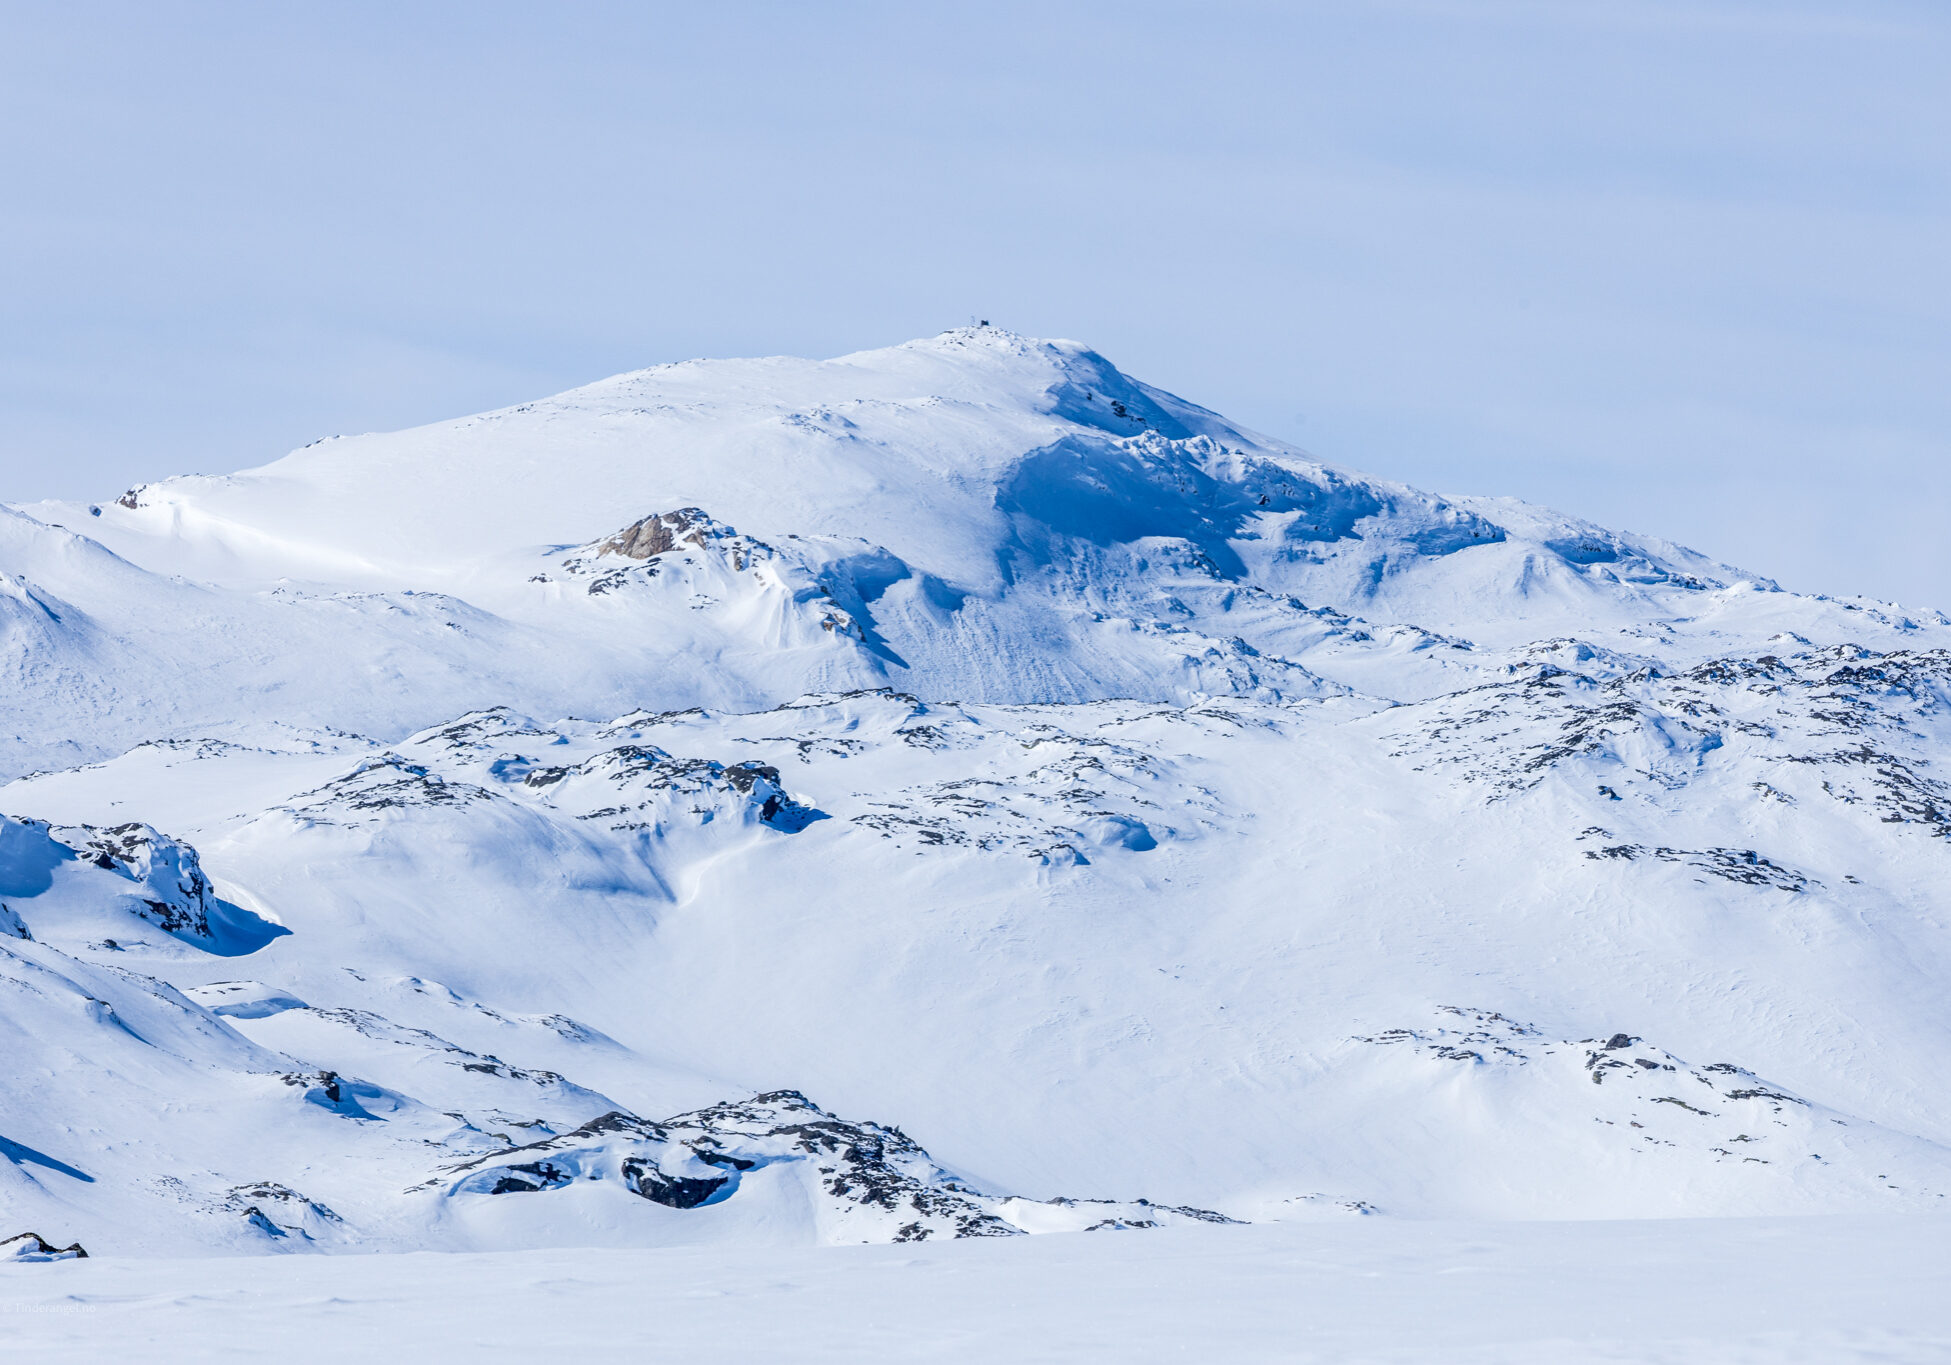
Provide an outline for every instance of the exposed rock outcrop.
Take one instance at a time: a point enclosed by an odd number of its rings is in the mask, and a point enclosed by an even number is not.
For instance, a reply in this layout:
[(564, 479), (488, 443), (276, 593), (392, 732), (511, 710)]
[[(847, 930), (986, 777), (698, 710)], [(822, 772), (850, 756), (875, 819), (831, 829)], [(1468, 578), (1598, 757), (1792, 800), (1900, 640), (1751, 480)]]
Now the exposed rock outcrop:
[(216, 898), (194, 848), (145, 824), (131, 823), (107, 828), (84, 825), (52, 828), (53, 836), (105, 871), (114, 872), (137, 884), (135, 912), (168, 932), (206, 939), (212, 936), (211, 916)]
[(0, 1264), (11, 1262), (41, 1262), (86, 1259), (88, 1254), (78, 1241), (66, 1247), (57, 1247), (34, 1232), (25, 1232), (0, 1242)]
[(824, 1240), (834, 1242), (905, 1242), (942, 1236), (954, 1238), (1022, 1235), (1027, 1232), (1152, 1227), (1175, 1221), (1231, 1222), (1211, 1211), (1131, 1201), (1068, 1200), (1032, 1201), (985, 1191), (941, 1169), (924, 1149), (897, 1128), (834, 1117), (797, 1091), (783, 1090), (711, 1106), (655, 1123), (620, 1111), (605, 1114), (567, 1133), (450, 1166), (437, 1181), (451, 1198), (544, 1193), (586, 1182), (604, 1183), (669, 1210), (694, 1210), (736, 1199), (753, 1172), (769, 1167), (765, 1196), (777, 1200), (783, 1188), (797, 1185)]

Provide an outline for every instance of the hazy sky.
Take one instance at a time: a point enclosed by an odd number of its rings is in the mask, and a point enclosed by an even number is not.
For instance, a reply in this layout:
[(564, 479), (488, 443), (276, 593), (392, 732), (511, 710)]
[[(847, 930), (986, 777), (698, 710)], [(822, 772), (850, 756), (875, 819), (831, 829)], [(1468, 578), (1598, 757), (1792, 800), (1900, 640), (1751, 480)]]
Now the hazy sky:
[(979, 314), (1022, 332), (1086, 340), (1130, 372), (1342, 464), (1449, 492), (1513, 493), (1623, 528), (1665, 534), (1799, 588), (1951, 603), (1951, 4), (1488, 1), (1473, 3), (924, 4), (28, 3), (0, 0), (0, 499), (112, 494), (135, 480), (256, 465), (322, 435), (410, 425), (534, 397), (621, 370), (695, 355), (844, 352), (931, 333)]

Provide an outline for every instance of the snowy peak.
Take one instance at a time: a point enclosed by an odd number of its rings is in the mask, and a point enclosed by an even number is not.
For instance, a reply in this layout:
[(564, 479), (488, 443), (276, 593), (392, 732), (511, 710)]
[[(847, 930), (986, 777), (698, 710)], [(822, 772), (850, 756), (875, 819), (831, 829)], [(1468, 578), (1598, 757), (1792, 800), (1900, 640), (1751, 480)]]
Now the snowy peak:
[(1323, 463), (1129, 377), (1087, 347), (975, 328), (834, 360), (697, 361), (634, 372), (529, 404), (404, 432), (330, 440), (237, 475), (157, 480), (113, 501), (0, 513), (0, 662), (15, 683), (0, 758), (9, 773), (0, 828), (0, 1055), (8, 1058), (0, 1212), (23, 1227), (101, 1248), (259, 1251), (898, 1240), (1307, 1216), (1606, 1216), (1939, 1207), (1951, 1189), (1951, 1108), (1926, 1085), (1951, 1036), (1939, 888), (1951, 825), (1951, 619), (1801, 595), (1679, 547), (1501, 499), (1435, 495)]
[(839, 359), (692, 361), (634, 372), (514, 408), (398, 433), (331, 439), (235, 476), (162, 479), (117, 502), (44, 505), (0, 519), (0, 646), (28, 689), (34, 740), (0, 738), (14, 768), (102, 756), (142, 740), (244, 716), (397, 736), (471, 708), (505, 703), (542, 714), (617, 714), (634, 707), (772, 707), (804, 693), (894, 687), (931, 700), (1018, 703), (1240, 696), (1277, 702), (1349, 694), (1414, 701), (1493, 678), (1508, 652), (1545, 637), (1681, 665), (1760, 652), (1776, 637), (1886, 649), (1951, 643), (1951, 620), (1793, 595), (1687, 550), (1501, 499), (1446, 498), (1327, 465), (1129, 377), (1086, 346), (975, 327)]
[[(940, 337), (828, 361), (698, 361), (640, 371), (500, 412), (391, 435), (331, 440), (230, 479), (176, 479), (146, 487), (137, 504), (89, 508), (103, 535), (143, 548), (137, 562), (183, 557), (215, 568), (217, 546), (238, 569), (251, 562), (310, 579), (333, 560), (412, 577), (547, 538), (582, 541), (622, 522), (630, 504), (703, 507), (774, 542), (786, 535), (860, 537), (966, 591), (992, 585), (1001, 514), (1026, 514), (1054, 533), (1104, 543), (1161, 535), (1193, 539), (1224, 561), (1235, 538), (1320, 544), (1363, 538), (1435, 555), (1506, 538), (1498, 520), (1395, 485), (1335, 470), (1134, 380), (1077, 343), (1036, 341), (991, 329), (962, 329)], [(1534, 514), (1524, 537), (1579, 564), (1620, 555), (1585, 529)], [(318, 499), (344, 515), (319, 517)]]

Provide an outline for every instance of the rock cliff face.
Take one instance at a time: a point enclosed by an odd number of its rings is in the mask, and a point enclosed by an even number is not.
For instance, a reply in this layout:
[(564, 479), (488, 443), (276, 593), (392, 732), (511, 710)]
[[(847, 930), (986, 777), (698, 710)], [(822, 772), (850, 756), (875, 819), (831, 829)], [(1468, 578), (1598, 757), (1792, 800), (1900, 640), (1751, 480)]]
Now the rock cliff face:
[(713, 539), (725, 539), (730, 537), (699, 509), (687, 508), (673, 512), (650, 515), (601, 542), (596, 549), (597, 556), (617, 555), (642, 560), (669, 552), (682, 542), (699, 549), (707, 549)]
[(944, 1238), (1262, 1218), (1711, 1215), (1941, 1207), (1951, 1192), (1951, 1105), (1929, 1079), (1951, 1041), (1944, 863), (1951, 854), (1951, 623), (1938, 614), (1793, 594), (1685, 549), (1497, 499), (1443, 498), (1321, 463), (1129, 378), (1084, 347), (974, 329), (837, 361), (702, 362), (629, 374), (554, 399), (408, 433), (323, 443), (256, 472), (149, 482), (117, 502), (0, 511), (0, 664), (17, 683), (0, 751), (14, 776), (0, 797), (0, 1203), (9, 1221), (96, 1249), (261, 1252)]

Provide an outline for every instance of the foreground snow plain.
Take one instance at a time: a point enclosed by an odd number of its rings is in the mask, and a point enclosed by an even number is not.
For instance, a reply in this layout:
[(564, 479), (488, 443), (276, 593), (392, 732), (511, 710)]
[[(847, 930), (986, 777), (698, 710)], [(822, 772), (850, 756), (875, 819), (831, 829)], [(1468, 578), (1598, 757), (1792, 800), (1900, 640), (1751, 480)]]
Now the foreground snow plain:
[(99, 1260), (0, 1270), (0, 1337), (23, 1358), (327, 1362), (366, 1357), (433, 1361), (612, 1358), (670, 1361), (1161, 1362), (1202, 1361), (1417, 1365), (1930, 1365), (1951, 1359), (1951, 1219), (1814, 1218), (1465, 1224), (1374, 1219), (1345, 1224), (1163, 1229), (1148, 1233), (870, 1247), (520, 1252), (188, 1260)]
[[(95, 1259), (0, 1266), (8, 1284), (261, 1282), (357, 1301), (404, 1275), (439, 1293), (597, 1295), (613, 1262), (680, 1284), (693, 1263), (733, 1285), (801, 1275), (861, 1310), (908, 1261), (823, 1245), (996, 1241), (911, 1267), (1003, 1298), (1148, 1296), (1163, 1276), (1190, 1324), (1237, 1300), (1240, 1261), (1319, 1256), (1412, 1299), (1473, 1237), (1500, 1249), (1503, 1283), (1551, 1285), (1573, 1259), (1639, 1342), (1734, 1348), (1766, 1324), (1704, 1333), (1661, 1258), (1739, 1283), (1749, 1259), (1812, 1286), (1808, 1265), (1877, 1264), (1941, 1231), (1951, 1194), (1951, 940), (1943, 894), (1951, 812), (1951, 622), (1939, 613), (1798, 594), (1683, 548), (1498, 499), (1440, 497), (1323, 464), (1129, 378), (1086, 348), (979, 328), (834, 360), (689, 361), (419, 431), (323, 442), (253, 472), (161, 480), (107, 501), (0, 509), (0, 811), (0, 1236), (31, 1230)], [(1824, 1343), (1932, 1349), (1921, 1300), (1951, 1287), (1928, 1253), (1857, 1301), (1754, 1347)], [(1483, 1351), (1529, 1338), (1515, 1300), (1490, 1300)], [(1272, 1343), (1286, 1330), (1262, 1294), (1234, 1316)], [(1114, 1348), (1101, 1320), (1033, 1337)], [(785, 1321), (834, 1321), (788, 1295)], [(1611, 1283), (1612, 1245), (1641, 1248)], [(1374, 1312), (1376, 1332), (1428, 1320)]]

